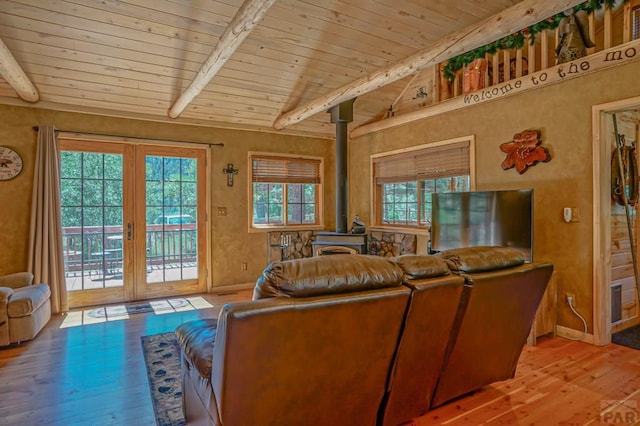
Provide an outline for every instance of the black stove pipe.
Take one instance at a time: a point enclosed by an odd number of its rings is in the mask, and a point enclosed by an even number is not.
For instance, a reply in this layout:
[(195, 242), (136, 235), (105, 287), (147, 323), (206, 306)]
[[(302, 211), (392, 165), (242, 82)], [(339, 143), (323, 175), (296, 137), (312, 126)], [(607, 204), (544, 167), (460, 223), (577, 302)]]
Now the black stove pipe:
[(336, 167), (336, 233), (347, 233), (347, 206), (348, 202), (347, 181), (347, 122), (336, 122), (336, 162), (335, 160)]
[(355, 98), (332, 107), (329, 111), (331, 114), (331, 122), (336, 124), (335, 158), (336, 170), (336, 233), (347, 233), (348, 226), (347, 215), (348, 198), (347, 187), (347, 182), (348, 128), (348, 123), (353, 121), (353, 107)]

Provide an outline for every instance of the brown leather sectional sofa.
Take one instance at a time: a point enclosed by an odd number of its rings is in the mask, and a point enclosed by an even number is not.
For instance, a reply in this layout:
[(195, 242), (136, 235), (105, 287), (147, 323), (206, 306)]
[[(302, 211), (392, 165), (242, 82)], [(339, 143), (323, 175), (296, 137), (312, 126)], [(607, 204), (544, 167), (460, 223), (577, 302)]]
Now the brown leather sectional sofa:
[(552, 264), (543, 262), (525, 263), (518, 251), (498, 247), (481, 247), (446, 251), (437, 256), (404, 256), (394, 259), (363, 255), (336, 255), (271, 263), (257, 281), (252, 301), (225, 305), (217, 319), (201, 320), (183, 324), (175, 331), (182, 348), (183, 406), (188, 423), (198, 425), (396, 425), (423, 414), (431, 408), (496, 381), (513, 377), (517, 362), (553, 268)]

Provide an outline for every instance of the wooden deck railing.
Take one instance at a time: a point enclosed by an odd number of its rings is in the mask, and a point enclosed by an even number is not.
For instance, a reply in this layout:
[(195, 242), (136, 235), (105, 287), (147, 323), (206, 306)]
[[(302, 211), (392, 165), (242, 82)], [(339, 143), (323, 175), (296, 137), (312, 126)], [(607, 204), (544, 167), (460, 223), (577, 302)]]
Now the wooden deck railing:
[[(122, 262), (122, 252), (123, 228), (116, 226), (96, 227), (66, 227), (62, 228), (63, 242), (63, 252), (66, 271), (73, 271), (97, 269), (104, 269), (105, 263)], [(154, 265), (197, 261), (197, 235), (196, 224), (156, 225), (146, 225), (147, 265)]]

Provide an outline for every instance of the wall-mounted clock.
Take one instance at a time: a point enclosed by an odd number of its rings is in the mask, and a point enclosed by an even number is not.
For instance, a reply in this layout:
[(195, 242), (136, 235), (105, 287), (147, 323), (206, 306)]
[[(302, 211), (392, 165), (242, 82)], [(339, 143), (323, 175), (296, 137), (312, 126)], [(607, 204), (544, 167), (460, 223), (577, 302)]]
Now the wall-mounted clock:
[(0, 181), (5, 180), (9, 180), (15, 177), (22, 171), (23, 165), (22, 159), (20, 155), (11, 149), (6, 147), (0, 146)]

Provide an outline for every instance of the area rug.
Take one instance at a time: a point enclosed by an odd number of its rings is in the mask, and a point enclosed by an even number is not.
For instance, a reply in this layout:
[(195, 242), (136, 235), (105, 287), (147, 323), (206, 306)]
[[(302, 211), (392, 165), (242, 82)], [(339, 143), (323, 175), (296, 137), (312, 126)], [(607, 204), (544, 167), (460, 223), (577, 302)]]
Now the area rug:
[(616, 333), (612, 334), (612, 342), (621, 345), (640, 350), (640, 325), (634, 326)]
[(141, 337), (143, 352), (155, 415), (158, 426), (181, 426), (186, 424), (182, 411), (182, 399), (180, 362), (181, 352), (175, 334), (173, 332)]
[(148, 302), (138, 302), (121, 305), (114, 305), (106, 306), (94, 309), (88, 312), (88, 316), (95, 318), (120, 319), (125, 316), (129, 315), (147, 313), (153, 312), (160, 313), (172, 312), (187, 307), (192, 306), (188, 299), (181, 298), (160, 300)]

